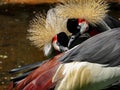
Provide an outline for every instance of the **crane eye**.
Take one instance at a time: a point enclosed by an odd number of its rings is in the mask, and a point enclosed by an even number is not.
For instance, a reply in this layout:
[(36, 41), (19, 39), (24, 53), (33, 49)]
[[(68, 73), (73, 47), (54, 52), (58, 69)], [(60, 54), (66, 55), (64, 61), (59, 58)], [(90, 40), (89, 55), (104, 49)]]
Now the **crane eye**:
[(81, 29), (81, 25), (78, 25), (77, 28), (78, 29), (80, 30)]

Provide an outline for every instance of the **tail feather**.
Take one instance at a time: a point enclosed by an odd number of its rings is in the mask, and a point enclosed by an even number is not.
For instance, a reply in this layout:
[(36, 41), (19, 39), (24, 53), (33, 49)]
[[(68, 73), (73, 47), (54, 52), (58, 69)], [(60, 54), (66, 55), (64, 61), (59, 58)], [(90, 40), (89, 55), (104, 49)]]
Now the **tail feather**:
[[(52, 70), (55, 71), (56, 70), (55, 67), (61, 63), (57, 61), (59, 57), (61, 57), (62, 54), (60, 54), (56, 56), (48, 61), (44, 63), (38, 68), (34, 71), (27, 77), (23, 80), (19, 82), (18, 83), (16, 87), (16, 90), (20, 90), (24, 88), (25, 86), (26, 88), (26, 85), (29, 85), (29, 83), (33, 82), (31, 81), (35, 82), (33, 81), (37, 82), (37, 78), (39, 82), (39, 77), (42, 79), (41, 77), (44, 77), (41, 75), (49, 75), (49, 72), (50, 74)], [(46, 79), (45, 76), (44, 79)]]

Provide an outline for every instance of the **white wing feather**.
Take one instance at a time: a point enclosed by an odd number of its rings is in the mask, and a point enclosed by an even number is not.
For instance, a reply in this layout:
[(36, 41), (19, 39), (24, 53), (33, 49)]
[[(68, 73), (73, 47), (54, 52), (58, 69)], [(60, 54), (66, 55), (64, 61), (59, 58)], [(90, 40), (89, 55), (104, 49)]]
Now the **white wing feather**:
[(57, 71), (53, 79), (53, 82), (55, 82), (59, 80), (59, 81), (55, 89), (56, 90), (99, 90), (103, 89), (119, 80), (120, 80), (120, 67), (107, 67), (107, 65), (103, 65), (94, 63), (84, 62), (73, 62), (71, 63), (61, 64), (61, 65)]

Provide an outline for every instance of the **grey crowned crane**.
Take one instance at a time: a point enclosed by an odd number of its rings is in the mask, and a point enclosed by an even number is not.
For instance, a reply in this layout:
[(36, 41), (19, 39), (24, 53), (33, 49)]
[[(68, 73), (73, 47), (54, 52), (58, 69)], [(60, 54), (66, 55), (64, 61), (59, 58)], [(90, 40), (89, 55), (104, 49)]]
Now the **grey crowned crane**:
[(100, 90), (105, 89), (114, 85), (118, 83), (120, 79), (120, 28), (114, 28), (116, 29), (112, 29), (99, 34), (92, 37), (68, 51), (58, 55), (49, 60), (45, 62), (41, 65), (27, 77), (24, 79), (18, 82), (17, 83), (16, 90), (50, 90), (54, 88), (56, 90)]
[[(97, 90), (106, 89), (114, 86), (119, 84), (120, 76), (120, 66), (119, 68), (120, 62), (120, 28), (116, 28), (112, 29), (110, 27), (112, 25), (114, 26), (111, 21), (110, 23), (112, 24), (110, 26), (105, 22), (111, 19), (105, 15), (107, 9), (106, 3), (102, 0), (71, 0), (64, 0), (63, 3), (55, 7), (56, 13), (59, 17), (60, 16), (65, 19), (72, 18), (81, 18), (85, 20), (94, 26), (95, 25), (99, 23), (99, 27), (104, 26), (102, 27), (104, 32), (103, 32), (94, 36), (79, 44), (67, 51), (57, 55), (41, 63), (36, 64), (35, 63), (34, 68), (39, 67), (33, 71), (26, 77), (20, 80), (15, 80), (15, 90)], [(52, 41), (51, 40), (50, 37), (53, 37), (58, 31), (54, 30), (54, 29), (50, 23), (46, 23), (46, 19), (37, 17), (32, 24), (32, 25), (29, 31), (31, 33), (31, 37), (29, 37), (37, 47), (46, 46), (48, 42)], [(13, 86), (12, 87), (13, 83), (12, 82), (8, 88), (8, 90), (12, 90)], [(96, 13), (92, 14), (90, 13), (93, 12), (96, 11)], [(117, 23), (118, 25), (114, 27), (119, 27), (119, 23)], [(108, 20), (106, 19), (105, 18), (105, 16), (108, 18)]]

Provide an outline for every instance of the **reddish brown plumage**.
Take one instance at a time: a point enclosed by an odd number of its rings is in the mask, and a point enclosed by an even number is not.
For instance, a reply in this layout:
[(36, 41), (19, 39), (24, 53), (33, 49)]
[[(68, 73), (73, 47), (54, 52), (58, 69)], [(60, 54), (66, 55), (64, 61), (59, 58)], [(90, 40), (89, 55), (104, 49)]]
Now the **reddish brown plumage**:
[(53, 83), (52, 82), (52, 77), (53, 77), (55, 73), (57, 68), (59, 65), (56, 66), (44, 72), (35, 79), (28, 84), (24, 89), (25, 90), (48, 90), (53, 87), (54, 87)]
[(11, 82), (8, 87), (7, 90), (12, 90), (14, 86), (13, 82)]
[[(52, 87), (53, 87), (52, 78), (54, 74), (56, 71), (56, 70), (58, 67), (60, 63), (60, 62), (57, 61), (59, 57), (61, 57), (62, 54), (60, 54), (56, 56), (44, 63), (34, 71), (28, 76), (24, 79), (18, 83), (15, 89), (16, 90), (24, 90), (22, 89), (27, 90), (47, 90)], [(34, 89), (31, 88), (35, 87), (34, 88)]]

